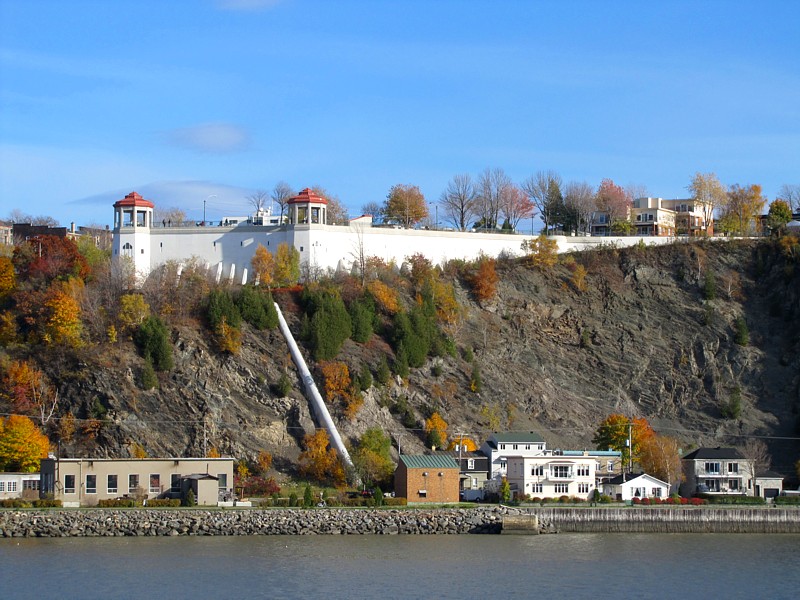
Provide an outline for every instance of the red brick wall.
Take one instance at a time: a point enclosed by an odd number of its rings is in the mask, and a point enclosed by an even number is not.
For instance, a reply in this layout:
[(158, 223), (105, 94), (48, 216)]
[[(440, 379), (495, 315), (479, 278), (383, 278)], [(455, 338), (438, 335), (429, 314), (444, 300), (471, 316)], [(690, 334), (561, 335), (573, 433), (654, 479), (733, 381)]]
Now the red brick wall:
[[(400, 463), (397, 470), (395, 480), (395, 495), (401, 497), (405, 497), (409, 503), (418, 502), (450, 503), (459, 501), (459, 470), (454, 468), (449, 469), (417, 468), (407, 470), (404, 464)], [(420, 497), (418, 492), (423, 489), (427, 490), (427, 497)], [(422, 473), (428, 473), (427, 477)]]

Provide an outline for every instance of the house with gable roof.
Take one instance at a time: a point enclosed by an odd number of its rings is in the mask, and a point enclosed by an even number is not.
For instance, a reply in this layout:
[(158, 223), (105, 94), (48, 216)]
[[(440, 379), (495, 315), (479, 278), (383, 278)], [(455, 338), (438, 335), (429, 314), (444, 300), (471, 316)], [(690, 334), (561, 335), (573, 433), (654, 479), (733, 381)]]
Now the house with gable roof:
[(619, 501), (627, 501), (636, 498), (642, 499), (647, 498), (659, 498), (663, 499), (669, 497), (670, 485), (646, 473), (622, 473), (603, 483), (603, 493)]

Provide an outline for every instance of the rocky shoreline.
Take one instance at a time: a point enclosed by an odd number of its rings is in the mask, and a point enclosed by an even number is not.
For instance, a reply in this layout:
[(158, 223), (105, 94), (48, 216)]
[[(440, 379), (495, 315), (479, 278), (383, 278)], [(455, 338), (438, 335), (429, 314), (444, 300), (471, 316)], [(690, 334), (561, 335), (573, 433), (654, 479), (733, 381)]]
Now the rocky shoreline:
[(95, 537), (162, 536), (311, 535), (351, 535), (372, 534), (383, 535), (406, 534), (416, 535), (437, 534), (500, 534), (504, 515), (510, 510), (502, 507), (476, 509), (413, 509), (391, 510), (325, 509), (265, 509), (204, 510), (146, 509), (29, 510), (0, 511), (0, 537)]
[(0, 510), (0, 538), (62, 537), (215, 536), (285, 535), (403, 535), (494, 534), (506, 533), (531, 534), (567, 532), (598, 533), (800, 533), (800, 509), (681, 508), (607, 508), (522, 508), (498, 506), (470, 509), (355, 509), (351, 508), (303, 509), (76, 509)]

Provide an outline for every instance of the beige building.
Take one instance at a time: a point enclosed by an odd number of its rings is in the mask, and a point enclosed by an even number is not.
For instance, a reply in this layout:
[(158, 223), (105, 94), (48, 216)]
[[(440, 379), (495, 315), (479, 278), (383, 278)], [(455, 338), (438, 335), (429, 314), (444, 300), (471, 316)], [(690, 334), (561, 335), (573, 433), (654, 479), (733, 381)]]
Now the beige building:
[(57, 458), (49, 458), (41, 460), (41, 494), (51, 494), (66, 506), (95, 506), (100, 500), (128, 497), (145, 499), (152, 498), (183, 498), (191, 488), (198, 505), (217, 505), (220, 496), (230, 496), (233, 486), (233, 458), (96, 459)]

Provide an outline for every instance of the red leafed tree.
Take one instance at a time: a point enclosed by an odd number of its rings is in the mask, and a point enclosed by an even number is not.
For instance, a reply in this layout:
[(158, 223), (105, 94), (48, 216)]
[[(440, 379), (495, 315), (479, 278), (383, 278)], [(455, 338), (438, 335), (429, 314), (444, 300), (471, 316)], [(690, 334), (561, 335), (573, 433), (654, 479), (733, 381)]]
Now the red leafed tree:
[(516, 229), (521, 220), (532, 217), (535, 213), (535, 204), (520, 187), (513, 186), (509, 186), (505, 191), (501, 198), (500, 212), (504, 220), (510, 225), (511, 229)]
[(480, 301), (490, 300), (495, 296), (497, 283), (499, 279), (495, 268), (496, 260), (488, 257), (483, 257), (479, 260), (477, 271), (469, 277), (469, 281), (476, 298)]
[(612, 226), (616, 223), (627, 220), (628, 216), (628, 211), (632, 203), (631, 199), (627, 192), (620, 186), (616, 185), (611, 179), (603, 179), (596, 194), (595, 200), (596, 208), (600, 211), (608, 213), (610, 222)]
[(44, 235), (31, 238), (14, 250), (13, 262), (21, 279), (45, 282), (72, 277), (86, 278), (90, 271), (89, 267), (84, 257), (80, 254), (76, 243), (68, 239), (50, 235)]

